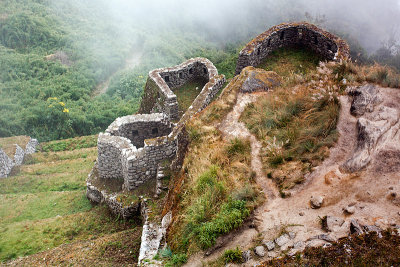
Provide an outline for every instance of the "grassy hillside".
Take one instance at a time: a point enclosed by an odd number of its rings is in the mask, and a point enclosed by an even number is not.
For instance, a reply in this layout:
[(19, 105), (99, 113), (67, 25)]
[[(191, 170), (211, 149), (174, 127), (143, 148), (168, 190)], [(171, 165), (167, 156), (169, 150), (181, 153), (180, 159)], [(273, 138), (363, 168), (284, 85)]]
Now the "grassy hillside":
[[(90, 141), (96, 137), (90, 137), (41, 144), (46, 152), (40, 152), (33, 155), (26, 164), (22, 165), (16, 176), (0, 180), (0, 227), (1, 231), (0, 248), (0, 260), (2, 261), (39, 252), (56, 247), (62, 244), (74, 242), (80, 240), (95, 239), (110, 234), (130, 229), (135, 229), (136, 222), (124, 222), (112, 217), (104, 207), (92, 207), (85, 194), (87, 176), (93, 166), (93, 162), (97, 156), (97, 150)], [(88, 148), (75, 148), (69, 144), (76, 142), (82, 147), (89, 146)], [(51, 150), (66, 150), (56, 152)]]

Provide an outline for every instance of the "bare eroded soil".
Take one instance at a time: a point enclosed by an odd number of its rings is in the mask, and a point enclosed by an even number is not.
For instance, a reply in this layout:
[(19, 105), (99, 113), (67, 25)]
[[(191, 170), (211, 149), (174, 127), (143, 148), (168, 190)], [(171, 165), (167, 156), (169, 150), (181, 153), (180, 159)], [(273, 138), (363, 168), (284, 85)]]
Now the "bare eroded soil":
[[(348, 235), (350, 220), (355, 219), (365, 225), (374, 225), (384, 228), (400, 225), (400, 202), (399, 198), (400, 184), (400, 131), (393, 130), (391, 135), (378, 142), (377, 148), (372, 155), (372, 159), (367, 168), (357, 173), (343, 173), (339, 170), (339, 166), (352, 156), (357, 140), (356, 118), (350, 115), (351, 99), (347, 96), (340, 96), (341, 108), (340, 117), (337, 128), (340, 134), (338, 142), (330, 151), (330, 156), (307, 176), (303, 184), (293, 189), (289, 198), (281, 198), (274, 184), (263, 174), (259, 153), (261, 145), (253, 135), (238, 120), (246, 105), (266, 93), (238, 95), (238, 100), (234, 108), (220, 125), (220, 129), (226, 139), (237, 137), (249, 138), (252, 149), (252, 168), (256, 173), (256, 181), (267, 197), (265, 203), (256, 209), (253, 224), (256, 228), (244, 227), (220, 241), (219, 247), (206, 257), (203, 252), (193, 256), (185, 266), (201, 266), (220, 257), (225, 250), (239, 247), (244, 251), (268, 241), (273, 240), (283, 233), (291, 232), (292, 236), (291, 240), (281, 247), (277, 247), (269, 252), (265, 248), (266, 254), (263, 258), (255, 256), (243, 266), (251, 266), (265, 259), (278, 256), (285, 252), (291, 252), (292, 245), (297, 244), (299, 249), (309, 246), (317, 246), (329, 243), (315, 237), (322, 234), (328, 235), (333, 241)], [(400, 110), (400, 90), (385, 88), (379, 89), (383, 102), (379, 106), (383, 105)], [(333, 216), (342, 218), (345, 222), (339, 230), (329, 233), (322, 230), (320, 219), (325, 216)], [(320, 209), (311, 209), (309, 200), (313, 196), (320, 196), (324, 197), (324, 203)], [(354, 214), (345, 213), (343, 209), (350, 206), (355, 208)]]

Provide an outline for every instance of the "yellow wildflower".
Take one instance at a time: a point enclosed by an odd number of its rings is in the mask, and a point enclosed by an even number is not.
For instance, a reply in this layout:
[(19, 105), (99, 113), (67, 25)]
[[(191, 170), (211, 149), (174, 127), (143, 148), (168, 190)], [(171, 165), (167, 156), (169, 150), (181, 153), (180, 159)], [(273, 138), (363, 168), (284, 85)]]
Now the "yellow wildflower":
[(63, 102), (59, 102), (60, 105), (64, 107), (65, 105), (65, 103)]
[(69, 111), (69, 110), (70, 109), (64, 108), (63, 112), (66, 113), (70, 112)]

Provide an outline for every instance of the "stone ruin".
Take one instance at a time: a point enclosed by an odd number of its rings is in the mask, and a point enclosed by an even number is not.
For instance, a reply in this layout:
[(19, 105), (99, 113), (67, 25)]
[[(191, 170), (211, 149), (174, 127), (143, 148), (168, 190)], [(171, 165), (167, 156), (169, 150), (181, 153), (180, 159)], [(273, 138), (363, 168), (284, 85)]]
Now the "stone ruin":
[(139, 113), (149, 113), (158, 112), (165, 113), (170, 119), (175, 121), (179, 119), (177, 96), (173, 93), (173, 89), (180, 87), (187, 83), (189, 81), (200, 78), (209, 82), (214, 78), (218, 76), (218, 72), (215, 66), (208, 59), (202, 58), (194, 58), (174, 67), (153, 70), (149, 73), (149, 77), (146, 84)]
[(270, 53), (282, 47), (295, 46), (303, 46), (309, 48), (321, 56), (328, 61), (335, 60), (345, 60), (350, 58), (350, 51), (347, 42), (332, 34), (311, 24), (304, 22), (299, 23), (283, 23), (273, 27), (258, 36), (248, 43), (240, 52), (236, 68), (236, 75), (240, 74), (241, 70), (246, 67), (249, 66), (257, 67)]
[(15, 150), (14, 154), (12, 158), (6, 153), (1, 149), (0, 150), (0, 178), (7, 178), (11, 173), (14, 167), (17, 167), (23, 164), (26, 155), (30, 155), (36, 152), (36, 148), (39, 144), (38, 140), (33, 138), (29, 137), (29, 140), (24, 149), (17, 144), (14, 144), (15, 148)]
[[(126, 199), (126, 195), (132, 195), (138, 192), (133, 192), (153, 182), (155, 186), (151, 185), (155, 192), (160, 191), (156, 188), (158, 179), (163, 176), (161, 163), (167, 160), (172, 161), (172, 166), (179, 166), (185, 152), (187, 141), (185, 126), (187, 120), (205, 108), (222, 88), (226, 77), (219, 75), (215, 67), (209, 60), (202, 58), (194, 58), (174, 67), (154, 70), (150, 72), (145, 88), (144, 94), (139, 112), (144, 114), (130, 115), (116, 119), (107, 129), (104, 133), (100, 133), (98, 137), (98, 156), (97, 161), (87, 181), (87, 197), (94, 203), (105, 203), (110, 207), (112, 212), (126, 218), (133, 216), (138, 210), (137, 202), (124, 203), (121, 199)], [(179, 119), (177, 98), (172, 89), (198, 78), (205, 79), (207, 82), (186, 112)]]
[[(107, 204), (113, 213), (118, 215), (125, 219), (141, 213), (144, 221), (139, 259), (137, 263), (141, 266), (162, 266), (162, 263), (154, 260), (164, 235), (172, 216), (170, 211), (164, 216), (161, 224), (151, 222), (145, 198), (131, 197), (142, 193), (141, 188), (148, 192), (153, 187), (156, 197), (161, 191), (161, 183), (164, 167), (163, 162), (167, 160), (169, 167), (173, 170), (180, 170), (187, 149), (188, 141), (185, 125), (188, 120), (208, 106), (216, 95), (222, 88), (225, 82), (225, 76), (219, 75), (214, 65), (208, 60), (204, 58), (194, 58), (174, 67), (158, 69), (151, 71), (148, 77), (138, 114), (117, 118), (107, 129), (104, 133), (100, 133), (98, 139), (98, 157), (94, 167), (87, 180), (87, 197), (93, 202)], [(331, 34), (313, 25), (306, 23), (290, 23), (275, 26), (257, 37), (242, 49), (237, 62), (236, 74), (240, 73), (244, 68), (253, 75), (246, 81), (245, 92), (253, 92), (255, 88), (259, 88), (259, 81), (263, 81), (262, 89), (266, 90), (280, 82), (279, 76), (274, 72), (256, 71), (247, 66), (256, 66), (273, 51), (281, 47), (297, 45), (305, 45), (328, 60), (340, 60), (349, 58), (349, 48), (346, 42)], [(201, 78), (207, 82), (189, 108), (180, 117), (178, 100), (173, 90), (195, 79)], [(150, 182), (155, 182), (149, 186), (145, 186)]]

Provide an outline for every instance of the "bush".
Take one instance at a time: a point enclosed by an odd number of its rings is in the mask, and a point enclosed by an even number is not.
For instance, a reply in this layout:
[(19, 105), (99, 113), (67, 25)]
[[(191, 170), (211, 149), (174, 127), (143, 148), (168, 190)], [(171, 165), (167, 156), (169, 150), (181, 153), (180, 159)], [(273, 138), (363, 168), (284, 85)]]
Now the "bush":
[(177, 267), (181, 266), (185, 263), (187, 262), (187, 258), (186, 254), (173, 254), (170, 260), (167, 261), (164, 266), (167, 267)]
[(241, 263), (243, 262), (242, 253), (241, 249), (240, 249), (237, 247), (236, 249), (226, 250), (224, 251), (223, 258), (225, 263)]
[(242, 200), (234, 200), (230, 199), (228, 202), (222, 205), (220, 210), (212, 220), (208, 222), (205, 222), (196, 227), (193, 231), (195, 234), (199, 244), (201, 248), (206, 249), (214, 245), (217, 237), (230, 232), (232, 230), (238, 227), (242, 224), (244, 219), (249, 216), (250, 210), (246, 206), (246, 202)]

